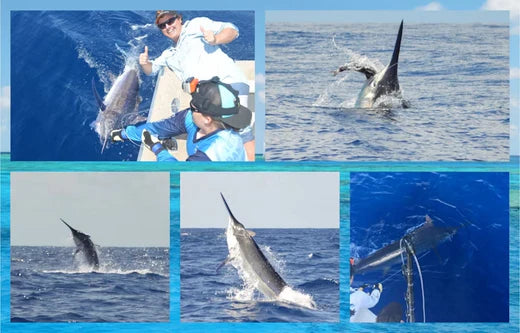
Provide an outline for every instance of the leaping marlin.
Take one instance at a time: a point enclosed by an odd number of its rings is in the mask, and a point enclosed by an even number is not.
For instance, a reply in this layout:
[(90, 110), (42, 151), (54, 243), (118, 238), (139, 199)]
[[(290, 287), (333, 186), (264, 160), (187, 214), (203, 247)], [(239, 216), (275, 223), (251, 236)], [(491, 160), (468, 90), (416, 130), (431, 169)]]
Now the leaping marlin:
[[(456, 232), (458, 228), (452, 227), (436, 227), (430, 217), (426, 215), (426, 222), (404, 236), (403, 239), (410, 243), (414, 251), (417, 256), (436, 247), (436, 245), (452, 237)], [(394, 265), (401, 262), (401, 254), (404, 254), (405, 246), (399, 239), (389, 245), (382, 248), (355, 263), (351, 269), (355, 270), (350, 274), (359, 274), (378, 269), (382, 269), (389, 268)]]
[(221, 192), (222, 198), (230, 217), (228, 227), (226, 233), (229, 252), (228, 259), (232, 259), (236, 256), (240, 256), (243, 269), (253, 276), (254, 280), (258, 281), (256, 287), (266, 296), (272, 298), (276, 298), (288, 284), (286, 283), (275, 270), (259, 248), (249, 232), (234, 216), (229, 207), (224, 197)]
[(94, 244), (90, 238), (90, 236), (79, 231), (70, 226), (67, 222), (60, 218), (61, 221), (71, 230), (73, 237), (74, 242), (76, 246), (76, 250), (74, 256), (81, 252), (83, 255), (87, 264), (93, 269), (96, 270), (99, 268), (99, 261), (96, 249)]
[[(349, 63), (340, 67), (332, 73), (335, 75), (342, 71), (353, 70), (363, 73), (367, 79), (362, 88), (358, 96), (355, 106), (362, 108), (369, 108), (373, 107), (376, 100), (381, 96), (392, 95), (401, 98), (401, 93), (398, 78), (398, 62), (402, 36), (403, 26), (403, 20), (400, 25), (391, 60), (388, 66), (378, 73), (375, 68), (361, 65), (353, 63)], [(408, 107), (408, 103), (403, 100), (401, 105), (404, 107)]]

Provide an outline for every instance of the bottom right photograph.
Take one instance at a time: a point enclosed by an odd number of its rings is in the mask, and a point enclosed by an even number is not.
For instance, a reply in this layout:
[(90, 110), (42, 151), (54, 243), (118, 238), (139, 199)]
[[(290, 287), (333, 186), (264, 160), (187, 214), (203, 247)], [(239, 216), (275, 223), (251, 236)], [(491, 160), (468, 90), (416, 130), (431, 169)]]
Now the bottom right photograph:
[(509, 322), (509, 173), (499, 172), (439, 172), (435, 173), (417, 172), (354, 172), (350, 176), (350, 322)]

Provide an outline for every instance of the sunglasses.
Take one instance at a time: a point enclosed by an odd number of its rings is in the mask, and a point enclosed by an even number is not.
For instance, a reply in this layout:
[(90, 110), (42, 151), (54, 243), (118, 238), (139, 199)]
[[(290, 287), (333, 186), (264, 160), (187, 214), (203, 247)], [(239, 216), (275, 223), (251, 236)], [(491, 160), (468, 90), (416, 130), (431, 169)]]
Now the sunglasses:
[(172, 17), (166, 21), (157, 25), (158, 27), (158, 28), (162, 30), (166, 28), (166, 25), (172, 25), (178, 17), (179, 16), (174, 16)]

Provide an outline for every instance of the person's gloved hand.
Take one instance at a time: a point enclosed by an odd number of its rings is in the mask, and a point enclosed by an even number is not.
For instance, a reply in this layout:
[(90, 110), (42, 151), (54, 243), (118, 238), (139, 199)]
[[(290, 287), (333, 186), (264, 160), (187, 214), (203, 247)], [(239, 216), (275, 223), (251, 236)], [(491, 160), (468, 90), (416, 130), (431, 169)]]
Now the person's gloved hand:
[(110, 137), (112, 142), (123, 142), (124, 140), (123, 136), (122, 135), (122, 129), (115, 129), (117, 130), (112, 130), (110, 133)]
[(146, 129), (142, 133), (142, 141), (148, 149), (157, 154), (163, 150), (164, 150), (164, 148), (162, 144), (158, 141), (154, 141), (154, 140), (151, 135)]
[(373, 288), (374, 289), (378, 289), (380, 292), (381, 294), (383, 290), (383, 287), (381, 283), (378, 283), (374, 285)]

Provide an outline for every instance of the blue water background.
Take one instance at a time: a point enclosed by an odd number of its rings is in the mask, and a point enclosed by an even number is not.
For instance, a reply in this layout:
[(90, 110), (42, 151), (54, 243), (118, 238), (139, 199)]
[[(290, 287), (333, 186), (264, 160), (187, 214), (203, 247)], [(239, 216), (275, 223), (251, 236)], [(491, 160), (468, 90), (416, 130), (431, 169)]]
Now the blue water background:
[[(155, 11), (11, 11), (11, 159), (23, 161), (65, 161), (136, 160), (140, 148), (130, 143), (111, 147), (101, 154), (101, 144), (98, 136), (89, 125), (97, 118), (98, 108), (91, 87), (91, 81), (94, 77), (97, 90), (103, 96), (108, 92), (114, 79), (123, 72), (126, 63), (137, 65), (137, 59), (146, 44), (149, 48), (149, 56), (153, 59), (172, 44), (153, 23), (155, 18)], [(232, 43), (220, 47), (235, 60), (254, 60), (254, 11), (188, 11), (183, 13), (184, 20), (205, 15), (213, 20), (231, 22), (239, 28), (240, 36)], [(148, 77), (141, 73), (140, 95), (142, 99), (139, 110), (145, 117), (151, 104), (155, 85), (155, 77)]]
[(181, 229), (181, 321), (226, 322), (339, 322), (339, 229), (252, 229), (256, 233), (255, 240), (275, 269), (291, 288), (311, 296), (317, 305), (317, 310), (312, 310), (294, 305), (268, 300), (261, 294), (257, 292), (249, 299), (242, 299), (236, 295), (244, 289), (243, 282), (234, 267), (230, 264), (223, 267), (217, 272), (216, 268), (228, 256), (225, 229)]
[[(508, 163), (482, 163), (478, 162), (460, 163), (341, 163), (326, 162), (318, 163), (310, 162), (305, 164), (257, 162), (253, 165), (246, 163), (200, 163), (196, 165), (157, 163), (122, 162), (104, 163), (79, 162), (75, 163), (40, 163), (10, 162), (10, 154), (1, 154), (1, 193), (2, 198), (1, 209), (2, 300), (1, 304), (2, 318), (1, 327), (3, 332), (20, 331), (32, 332), (37, 331), (56, 331), (75, 332), (79, 330), (101, 332), (105, 331), (122, 330), (129, 332), (140, 332), (144, 330), (151, 332), (173, 331), (194, 332), (209, 330), (232, 332), (302, 331), (315, 332), (397, 332), (401, 331), (412, 332), (518, 332), (520, 328), (519, 257), (519, 196), (520, 190), (519, 181), (520, 159), (514, 156)], [(111, 171), (115, 172), (134, 171), (171, 171), (170, 260), (170, 324), (85, 324), (77, 323), (73, 325), (45, 324), (28, 324), (10, 323), (10, 230), (9, 171), (63, 171)], [(373, 325), (367, 324), (348, 324), (347, 309), (349, 300), (348, 277), (348, 263), (346, 259), (350, 256), (350, 172), (362, 172), (412, 171), (417, 172), (510, 172), (510, 185), (509, 292), (509, 323), (433, 323), (397, 326), (390, 324)], [(179, 192), (180, 180), (179, 173), (188, 171), (232, 171), (297, 172), (302, 171), (341, 172), (341, 193), (340, 256), (340, 293), (340, 323), (243, 323), (239, 324), (227, 323), (180, 323), (180, 238), (179, 219), (180, 213)]]
[(169, 322), (169, 248), (117, 248), (103, 247), (98, 249), (101, 268), (95, 272), (89, 272), (74, 264), (73, 255), (75, 248), (69, 247), (30, 247), (16, 246), (11, 248), (11, 322)]
[(381, 69), (389, 63), (392, 54), (399, 25), (398, 21), (393, 24), (383, 23), (357, 24), (266, 23), (266, 115), (265, 160), (397, 161), (508, 161), (509, 155), (509, 25), (463, 24), (419, 24), (405, 22), (399, 60), (399, 82), (405, 99), (412, 104), (408, 109), (401, 109), (399, 101), (390, 101), (390, 109), (360, 109), (354, 107), (356, 98), (365, 80), (365, 76), (357, 72), (343, 72), (334, 77), (331, 71), (356, 58)]
[[(350, 253), (355, 258), (364, 258), (372, 252), (402, 238), (410, 229), (425, 223), (425, 215), (431, 216), (435, 227), (459, 227), (452, 239), (439, 244), (434, 250), (424, 254), (418, 253), (424, 283), (426, 322), (509, 322), (509, 249), (507, 245), (509, 240), (509, 173), (378, 173), (351, 173), (351, 224)], [(401, 272), (400, 261), (386, 273), (382, 270), (356, 275), (353, 286), (383, 281), (384, 290), (378, 305), (372, 309), (377, 314), (384, 306), (393, 301), (400, 302), (405, 310), (404, 294), (406, 290), (406, 282)], [(423, 321), (419, 274), (415, 269), (414, 283), (416, 322)]]

